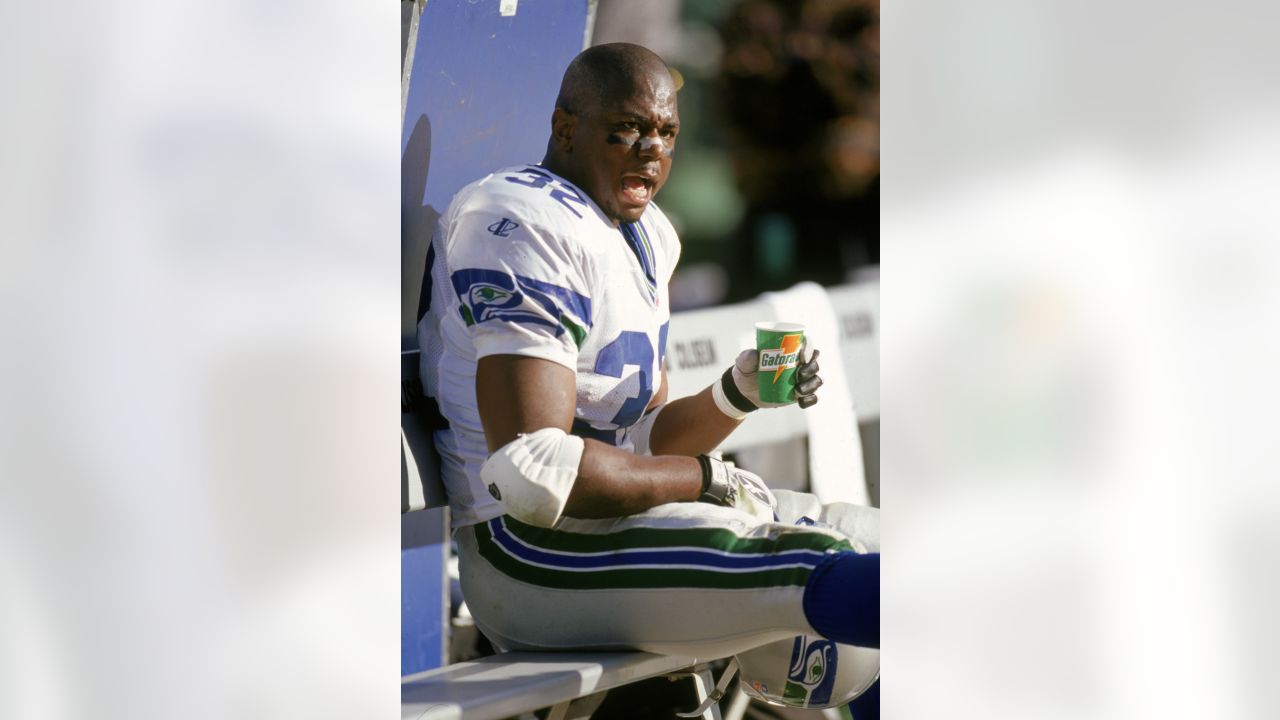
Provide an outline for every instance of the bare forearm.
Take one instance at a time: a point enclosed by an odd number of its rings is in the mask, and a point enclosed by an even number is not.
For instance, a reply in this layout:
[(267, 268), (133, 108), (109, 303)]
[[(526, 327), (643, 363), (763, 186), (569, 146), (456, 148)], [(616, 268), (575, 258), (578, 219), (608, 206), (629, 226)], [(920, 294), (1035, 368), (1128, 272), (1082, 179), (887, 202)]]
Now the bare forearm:
[(702, 491), (702, 473), (700, 463), (692, 457), (666, 456), (642, 456), (593, 440), (586, 440), (576, 479), (564, 509), (564, 515), (581, 518), (603, 518), (634, 514), (665, 503), (697, 500)]
[(665, 405), (656, 419), (650, 438), (651, 454), (694, 456), (710, 452), (720, 445), (728, 435), (740, 425), (741, 421), (730, 418), (717, 409), (709, 386), (698, 394), (678, 399)]

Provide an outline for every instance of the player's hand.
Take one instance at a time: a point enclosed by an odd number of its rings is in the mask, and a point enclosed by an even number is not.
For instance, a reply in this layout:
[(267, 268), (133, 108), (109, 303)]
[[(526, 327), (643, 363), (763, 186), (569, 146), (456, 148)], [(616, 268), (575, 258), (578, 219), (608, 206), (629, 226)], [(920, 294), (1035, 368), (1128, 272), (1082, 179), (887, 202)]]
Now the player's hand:
[(754, 349), (743, 350), (737, 357), (733, 365), (720, 379), (721, 389), (728, 402), (743, 415), (760, 407), (780, 407), (798, 403), (801, 408), (808, 408), (818, 401), (816, 391), (823, 383), (819, 373), (818, 357), (820, 351), (810, 348), (807, 339), (801, 347), (799, 362), (793, 377), (795, 383), (786, 402), (776, 403), (761, 401), (758, 387), (758, 351)]
[(776, 520), (777, 499), (758, 475), (736, 467), (733, 463), (705, 456), (698, 456), (704, 471), (704, 484), (707, 488), (698, 500), (741, 510), (763, 521), (770, 522)]

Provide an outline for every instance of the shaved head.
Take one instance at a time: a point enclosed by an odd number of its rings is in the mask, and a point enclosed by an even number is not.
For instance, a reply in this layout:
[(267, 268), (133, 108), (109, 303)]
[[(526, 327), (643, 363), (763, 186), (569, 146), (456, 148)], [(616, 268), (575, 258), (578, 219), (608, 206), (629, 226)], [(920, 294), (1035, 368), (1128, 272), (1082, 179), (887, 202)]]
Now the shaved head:
[(542, 165), (584, 191), (612, 223), (636, 222), (665, 182), (671, 167), (679, 121), (676, 95), (680, 85), (676, 75), (656, 53), (635, 44), (614, 43), (589, 48), (577, 56), (566, 69), (551, 120), (551, 135)]
[(670, 92), (676, 91), (675, 81), (665, 62), (656, 54), (642, 46), (626, 43), (612, 43), (592, 47), (579, 54), (566, 69), (555, 105), (571, 113), (591, 112), (601, 106), (633, 93), (638, 84), (646, 81), (658, 83), (671, 82)]

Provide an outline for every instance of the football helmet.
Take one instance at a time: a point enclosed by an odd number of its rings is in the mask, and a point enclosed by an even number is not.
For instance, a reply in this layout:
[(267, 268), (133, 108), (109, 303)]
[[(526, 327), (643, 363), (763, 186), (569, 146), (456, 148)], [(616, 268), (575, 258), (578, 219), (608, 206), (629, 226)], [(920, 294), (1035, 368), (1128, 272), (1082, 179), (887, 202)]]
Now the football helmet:
[(822, 637), (806, 635), (767, 644), (738, 655), (740, 670), (740, 686), (747, 695), (772, 705), (811, 709), (819, 709), (844, 705), (870, 688), (879, 677), (879, 650), (840, 644)]

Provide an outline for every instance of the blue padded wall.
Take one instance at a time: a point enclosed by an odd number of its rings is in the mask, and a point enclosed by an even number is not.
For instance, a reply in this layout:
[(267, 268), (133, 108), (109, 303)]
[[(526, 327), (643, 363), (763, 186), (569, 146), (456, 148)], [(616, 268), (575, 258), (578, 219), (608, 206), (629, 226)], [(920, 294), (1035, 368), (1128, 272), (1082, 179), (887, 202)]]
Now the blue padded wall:
[(528, 0), (516, 3), (516, 14), (506, 17), (499, 15), (499, 0), (428, 0), (420, 21), (402, 132), (402, 349), (415, 349), (414, 329), (427, 245), (436, 220), (454, 193), (466, 184), (504, 166), (541, 160), (545, 150), (555, 97), (565, 66), (584, 46), (588, 0)]

